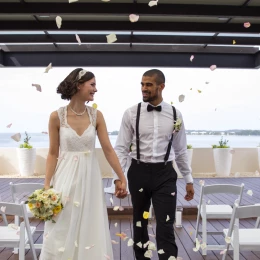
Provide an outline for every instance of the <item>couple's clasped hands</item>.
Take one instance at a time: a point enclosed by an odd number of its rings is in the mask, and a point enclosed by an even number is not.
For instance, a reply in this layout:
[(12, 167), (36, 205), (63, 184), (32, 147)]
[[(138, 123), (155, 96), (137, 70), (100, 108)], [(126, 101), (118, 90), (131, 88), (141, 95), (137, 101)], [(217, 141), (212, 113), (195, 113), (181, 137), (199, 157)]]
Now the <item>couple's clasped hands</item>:
[(126, 180), (115, 180), (115, 193), (116, 197), (120, 198), (121, 199), (125, 198), (127, 196), (126, 185)]

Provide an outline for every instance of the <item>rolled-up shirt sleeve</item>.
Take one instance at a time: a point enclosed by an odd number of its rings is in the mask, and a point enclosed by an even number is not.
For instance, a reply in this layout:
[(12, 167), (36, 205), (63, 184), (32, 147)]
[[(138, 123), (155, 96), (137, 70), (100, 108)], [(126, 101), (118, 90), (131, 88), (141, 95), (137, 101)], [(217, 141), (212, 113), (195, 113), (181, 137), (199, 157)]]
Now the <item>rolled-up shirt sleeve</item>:
[(193, 182), (192, 171), (192, 170), (189, 164), (188, 160), (187, 145), (185, 128), (181, 113), (178, 110), (178, 118), (182, 118), (182, 125), (180, 131), (174, 134), (173, 140), (173, 144), (172, 145), (174, 150), (175, 156), (175, 160), (179, 170), (182, 175), (187, 183)]
[[(133, 139), (134, 130), (133, 129), (131, 123), (131, 116), (130, 114), (131, 112), (129, 108), (128, 110), (126, 110), (123, 116), (120, 128), (116, 142), (114, 149), (118, 157), (123, 172), (125, 172), (129, 155), (130, 146)], [(112, 171), (113, 173), (114, 179), (117, 179), (118, 177), (114, 171)]]

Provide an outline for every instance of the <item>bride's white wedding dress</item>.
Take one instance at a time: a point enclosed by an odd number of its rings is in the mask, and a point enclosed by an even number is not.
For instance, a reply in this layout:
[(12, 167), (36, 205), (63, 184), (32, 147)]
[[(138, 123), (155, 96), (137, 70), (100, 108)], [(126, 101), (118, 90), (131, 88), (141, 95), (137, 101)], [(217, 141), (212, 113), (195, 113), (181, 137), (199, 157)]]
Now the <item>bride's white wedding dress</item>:
[(45, 225), (43, 247), (41, 253), (40, 260), (100, 260), (109, 259), (113, 260), (113, 254), (108, 222), (107, 210), (105, 201), (101, 174), (95, 152), (96, 126), (96, 118), (97, 110), (91, 107), (87, 106), (87, 110), (91, 123), (80, 137), (67, 123), (67, 106), (59, 108), (58, 113), (60, 121), (60, 153), (56, 169), (52, 181), (55, 190), (61, 192), (64, 208), (56, 218), (56, 223), (46, 222)]

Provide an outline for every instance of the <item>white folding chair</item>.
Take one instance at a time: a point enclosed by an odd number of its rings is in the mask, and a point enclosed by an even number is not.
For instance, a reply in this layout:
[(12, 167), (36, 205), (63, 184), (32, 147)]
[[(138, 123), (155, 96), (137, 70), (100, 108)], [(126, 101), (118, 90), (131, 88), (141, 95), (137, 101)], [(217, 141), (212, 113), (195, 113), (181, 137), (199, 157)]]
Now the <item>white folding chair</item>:
[[(244, 186), (243, 182), (240, 186), (236, 185), (222, 184), (210, 185), (204, 186), (204, 184), (201, 185), (200, 201), (199, 201), (196, 226), (194, 243), (198, 237), (198, 234), (202, 234), (202, 241), (208, 246), (202, 250), (202, 255), (207, 255), (207, 250), (223, 250), (225, 245), (207, 245), (207, 235), (213, 235), (222, 234), (222, 231), (217, 231), (211, 232), (207, 231), (207, 219), (231, 219), (233, 208), (229, 205), (207, 205), (206, 202), (205, 196), (212, 194), (231, 194), (239, 196), (236, 201), (239, 205), (242, 199)], [(202, 220), (202, 231), (199, 231), (200, 216)]]
[[(18, 204), (26, 202), (23, 200), (25, 196), (27, 196), (34, 192), (34, 191), (38, 189), (42, 189), (44, 186), (43, 184), (39, 183), (23, 183), (13, 184), (11, 181), (9, 184), (10, 186), (12, 198), (13, 202), (17, 204)], [(29, 208), (27, 204), (26, 205), (26, 209), (28, 217), (29, 218), (30, 218), (34, 217)], [(20, 222), (19, 217), (20, 216), (15, 216), (15, 223), (18, 227)], [(42, 248), (42, 244), (35, 244), (35, 248), (37, 249), (41, 249)], [(14, 248), (14, 253), (17, 254), (18, 252), (17, 248)], [(21, 194), (24, 194), (24, 197), (22, 199), (20, 198)], [(45, 230), (38, 230), (35, 232), (42, 232)]]
[[(236, 203), (235, 203), (230, 223), (229, 229), (224, 229), (223, 232), (226, 239), (226, 245), (225, 252), (223, 255), (222, 260), (226, 259), (228, 249), (229, 249), (230, 244), (233, 249), (233, 260), (239, 260), (240, 251), (260, 251), (260, 230), (259, 226), (260, 222), (260, 204), (258, 204), (247, 206), (240, 206)], [(239, 228), (239, 219), (250, 218), (255, 218), (256, 216), (257, 220), (254, 228), (247, 229), (243, 229)]]
[[(6, 203), (0, 201), (0, 213), (4, 221), (5, 226), (0, 226), (0, 247), (19, 248), (19, 260), (25, 260), (25, 248), (30, 248), (32, 252), (34, 260), (37, 260), (35, 249), (32, 236), (36, 229), (36, 227), (30, 226), (25, 205), (24, 204)], [(23, 222), (21, 222), (20, 226), (8, 226), (8, 221), (7, 223), (6, 215), (18, 216), (23, 218)]]

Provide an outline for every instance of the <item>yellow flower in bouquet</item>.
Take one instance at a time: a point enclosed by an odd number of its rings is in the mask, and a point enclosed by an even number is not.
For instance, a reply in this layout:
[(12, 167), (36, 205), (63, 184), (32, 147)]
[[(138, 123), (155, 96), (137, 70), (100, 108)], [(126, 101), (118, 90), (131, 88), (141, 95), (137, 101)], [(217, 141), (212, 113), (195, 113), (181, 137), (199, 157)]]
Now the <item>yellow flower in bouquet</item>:
[(45, 221), (51, 220), (54, 224), (55, 222), (54, 217), (55, 217), (60, 213), (63, 208), (63, 206), (61, 202), (61, 197), (60, 193), (59, 193), (52, 188), (48, 189), (49, 190), (41, 189), (36, 190), (28, 197), (28, 201), (24, 202), (28, 205), (30, 210), (35, 217)]

